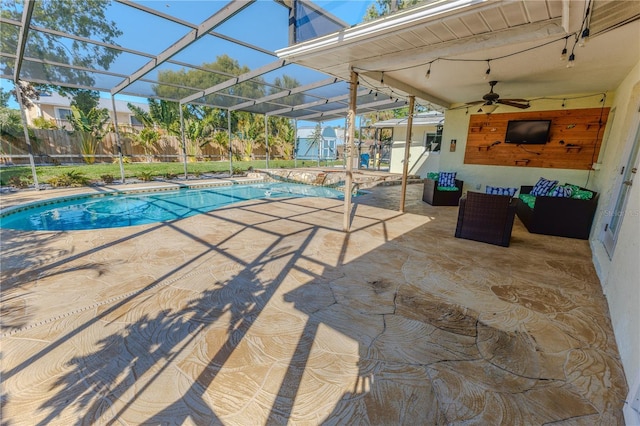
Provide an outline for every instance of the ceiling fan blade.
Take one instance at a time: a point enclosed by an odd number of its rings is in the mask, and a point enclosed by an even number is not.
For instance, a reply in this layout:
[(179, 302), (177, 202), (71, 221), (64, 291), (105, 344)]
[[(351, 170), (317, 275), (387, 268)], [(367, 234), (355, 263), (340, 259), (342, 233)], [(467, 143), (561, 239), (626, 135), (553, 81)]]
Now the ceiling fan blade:
[(513, 102), (510, 100), (498, 99), (497, 103), (505, 105), (522, 109), (526, 109), (530, 107), (529, 103), (525, 104), (515, 102)]
[(505, 99), (501, 99), (501, 100), (513, 102), (528, 103), (529, 103), (529, 100), (525, 99), (524, 99), (506, 98)]
[(480, 101), (475, 101), (466, 103), (466, 105), (473, 106), (473, 105), (477, 105), (486, 103), (486, 101), (482, 100), (478, 100)]

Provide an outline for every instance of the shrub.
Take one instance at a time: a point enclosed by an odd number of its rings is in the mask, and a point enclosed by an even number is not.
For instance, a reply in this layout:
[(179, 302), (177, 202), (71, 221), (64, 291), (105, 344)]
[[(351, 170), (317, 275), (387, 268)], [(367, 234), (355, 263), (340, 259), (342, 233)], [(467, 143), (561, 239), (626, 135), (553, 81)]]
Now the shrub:
[(244, 174), (244, 170), (242, 168), (238, 167), (233, 167), (233, 174), (236, 175), (240, 175)]
[(106, 184), (111, 184), (113, 183), (115, 179), (113, 175), (109, 174), (104, 174), (106, 175), (101, 175), (101, 180)]
[(28, 182), (23, 180), (18, 176), (12, 176), (8, 181), (8, 185), (18, 188), (24, 188), (28, 187)]
[(174, 179), (178, 176), (177, 175), (173, 173), (168, 172), (166, 173), (165, 173), (164, 177), (167, 179)]
[[(129, 156), (123, 156), (123, 163), (128, 164), (132, 162), (131, 157)], [(115, 164), (119, 163), (119, 157), (117, 156), (116, 155), (113, 159), (113, 163)]]
[(153, 179), (152, 173), (149, 171), (143, 171), (136, 177), (139, 179), (143, 181), (152, 181)]
[(70, 171), (55, 177), (49, 179), (48, 183), (55, 187), (61, 187), (70, 186), (75, 187), (88, 185), (90, 181), (83, 173), (73, 170)]

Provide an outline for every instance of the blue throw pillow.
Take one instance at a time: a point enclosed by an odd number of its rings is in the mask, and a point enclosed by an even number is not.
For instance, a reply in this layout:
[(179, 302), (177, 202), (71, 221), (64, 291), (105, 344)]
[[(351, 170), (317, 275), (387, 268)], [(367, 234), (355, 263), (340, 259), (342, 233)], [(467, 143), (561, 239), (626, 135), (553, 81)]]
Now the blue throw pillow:
[(553, 197), (557, 197), (568, 198), (572, 196), (573, 192), (572, 188), (568, 186), (564, 186), (560, 185), (552, 189), (548, 194), (548, 196)]
[(535, 185), (531, 191), (530, 194), (534, 196), (543, 196), (547, 195), (558, 182), (557, 180), (549, 180), (541, 177)]
[(456, 172), (440, 172), (439, 175), (438, 182), (438, 186), (447, 187), (455, 187), (456, 185), (455, 180), (456, 176)]
[(495, 187), (487, 185), (485, 189), (485, 193), (487, 194), (500, 195), (510, 195), (508, 196), (514, 197), (517, 191), (517, 188), (513, 187)]

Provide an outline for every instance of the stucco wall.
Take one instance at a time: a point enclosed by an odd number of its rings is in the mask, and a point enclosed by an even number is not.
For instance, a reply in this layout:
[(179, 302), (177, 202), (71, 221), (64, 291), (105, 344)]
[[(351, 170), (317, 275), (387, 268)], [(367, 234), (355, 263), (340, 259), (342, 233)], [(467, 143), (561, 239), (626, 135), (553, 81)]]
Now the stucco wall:
[[(617, 196), (619, 170), (627, 163), (629, 146), (637, 134), (639, 120), (640, 96), (640, 62), (626, 78), (616, 91), (616, 99), (612, 106), (615, 115), (608, 140), (608, 145), (601, 156), (602, 168), (596, 178), (596, 184), (601, 190), (602, 194), (592, 232), (591, 242), (594, 262), (602, 283), (608, 302), (613, 326), (630, 391), (628, 402), (640, 391), (640, 264), (638, 260), (640, 253), (640, 178), (636, 177), (634, 184), (630, 188), (628, 203), (624, 210), (618, 239), (612, 259), (607, 255), (601, 241), (601, 233), (609, 219), (608, 212), (611, 208), (611, 203)], [(640, 415), (631, 411), (627, 405), (625, 412), (627, 424), (640, 424)]]
[[(591, 188), (598, 191), (595, 181), (596, 171), (507, 166), (489, 166), (464, 164), (464, 160), (469, 121), (472, 114), (467, 114), (467, 108), (460, 108), (446, 111), (440, 162), (440, 171), (456, 171), (459, 178), (465, 182), (464, 190), (484, 190), (485, 185), (498, 186), (519, 187), (523, 185), (533, 185), (541, 177), (552, 178), (557, 180)], [(566, 95), (565, 108), (570, 109), (601, 107), (601, 96), (591, 96), (578, 99), (569, 99), (580, 95)], [(531, 101), (531, 107), (526, 112), (534, 111), (555, 110), (562, 108), (563, 96), (557, 96), (550, 100), (543, 99)], [(513, 108), (501, 106), (493, 114), (499, 114), (501, 109), (511, 113), (518, 111)], [(613, 95), (608, 93), (604, 105), (611, 106)], [(450, 151), (451, 140), (457, 140), (455, 153)], [(601, 153), (609, 142), (604, 139)], [(608, 133), (605, 127), (605, 139)]]
[[(425, 152), (424, 142), (426, 133), (436, 133), (436, 126), (414, 126), (412, 132), (412, 141), (410, 150), (409, 167), (409, 174), (426, 177), (427, 172), (439, 170), (439, 153)], [(406, 127), (394, 127), (393, 138), (393, 143), (390, 162), (390, 173), (403, 173), (403, 164), (406, 135)]]

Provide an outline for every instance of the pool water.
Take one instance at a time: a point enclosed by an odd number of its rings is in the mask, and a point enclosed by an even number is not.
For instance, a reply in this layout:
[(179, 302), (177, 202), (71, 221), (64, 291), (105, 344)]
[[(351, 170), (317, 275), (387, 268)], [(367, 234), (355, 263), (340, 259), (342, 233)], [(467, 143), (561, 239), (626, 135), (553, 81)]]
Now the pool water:
[(343, 192), (331, 188), (289, 183), (260, 183), (247, 185), (234, 185), (195, 189), (182, 189), (174, 191), (128, 193), (118, 193), (77, 198), (51, 202), (5, 215), (0, 220), (0, 227), (9, 229), (51, 231), (85, 230), (132, 226), (174, 220), (208, 212), (231, 204), (254, 199), (289, 197), (310, 197), (343, 198)]

